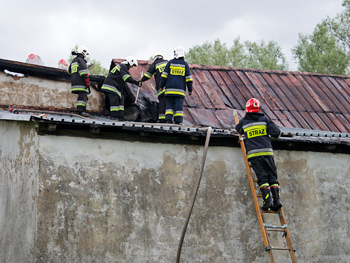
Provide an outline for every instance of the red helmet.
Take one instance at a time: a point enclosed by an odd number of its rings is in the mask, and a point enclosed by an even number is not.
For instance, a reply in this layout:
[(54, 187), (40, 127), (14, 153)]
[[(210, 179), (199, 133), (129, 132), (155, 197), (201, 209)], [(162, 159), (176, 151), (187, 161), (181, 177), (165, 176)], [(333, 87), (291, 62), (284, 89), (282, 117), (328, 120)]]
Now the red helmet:
[(66, 66), (67, 66), (67, 63), (65, 59), (61, 59), (61, 61), (60, 59), (58, 63), (63, 65)]
[(260, 105), (261, 105), (259, 100), (255, 98), (252, 98), (248, 100), (245, 107), (246, 112), (260, 112)]
[(28, 59), (32, 59), (33, 60), (37, 58), (37, 56), (36, 55), (32, 53), (33, 54), (29, 54), (28, 57)]
[(65, 59), (61, 59), (60, 61), (59, 59), (58, 66), (61, 67), (67, 67), (68, 64), (67, 63)]

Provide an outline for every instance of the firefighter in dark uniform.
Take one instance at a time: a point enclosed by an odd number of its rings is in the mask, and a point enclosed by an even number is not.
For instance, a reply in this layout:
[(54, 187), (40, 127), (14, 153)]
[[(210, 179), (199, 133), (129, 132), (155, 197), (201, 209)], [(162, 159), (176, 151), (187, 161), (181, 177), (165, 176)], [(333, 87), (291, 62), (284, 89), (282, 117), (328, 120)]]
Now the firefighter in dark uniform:
[(190, 96), (192, 95), (192, 85), (193, 81), (188, 64), (184, 59), (185, 54), (185, 50), (182, 46), (178, 46), (174, 51), (174, 59), (170, 60), (167, 64), (161, 76), (160, 87), (162, 91), (165, 85), (166, 110), (165, 115), (166, 123), (173, 123), (173, 119), (176, 124), (182, 124), (183, 118), (183, 105), (186, 89), (186, 85)]
[(166, 106), (165, 101), (165, 94), (164, 96), (165, 90), (160, 90), (160, 81), (162, 72), (163, 72), (168, 61), (164, 59), (163, 54), (162, 56), (159, 52), (157, 54), (153, 56), (153, 60), (147, 71), (146, 71), (144, 75), (140, 80), (142, 82), (149, 80), (154, 75), (156, 86), (157, 95), (159, 103), (158, 104), (158, 122), (163, 123), (165, 122), (165, 110)]
[(101, 90), (106, 96), (107, 101), (106, 104), (110, 106), (110, 118), (116, 120), (116, 121), (121, 120), (125, 120), (124, 109), (124, 88), (126, 82), (131, 83), (137, 85), (141, 88), (142, 82), (138, 81), (131, 77), (129, 71), (130, 67), (137, 67), (138, 63), (136, 59), (132, 56), (128, 56), (123, 62), (118, 65), (111, 67), (110, 71), (103, 84)]
[(77, 50), (72, 52), (72, 55), (76, 55), (69, 67), (68, 71), (71, 75), (71, 92), (78, 95), (77, 101), (76, 105), (78, 114), (84, 116), (88, 116), (88, 113), (86, 113), (86, 107), (88, 100), (88, 96), (90, 89), (89, 90), (90, 85), (90, 81), (86, 58), (87, 60), (89, 53), (85, 46), (79, 46)]
[[(280, 129), (266, 116), (262, 113), (260, 113), (260, 104), (259, 100), (252, 98), (246, 102), (246, 114), (235, 127), (238, 133), (244, 135), (245, 141), (245, 145), (247, 153), (247, 157), (251, 165), (257, 176), (258, 182), (263, 198), (263, 204), (262, 209), (265, 210), (272, 209), (270, 210), (278, 211), (282, 206), (280, 199), (280, 187), (277, 178), (277, 170), (274, 162), (273, 151), (270, 137), (275, 138), (279, 138), (280, 134)], [(272, 201), (271, 194), (272, 192), (273, 200), (273, 204)]]

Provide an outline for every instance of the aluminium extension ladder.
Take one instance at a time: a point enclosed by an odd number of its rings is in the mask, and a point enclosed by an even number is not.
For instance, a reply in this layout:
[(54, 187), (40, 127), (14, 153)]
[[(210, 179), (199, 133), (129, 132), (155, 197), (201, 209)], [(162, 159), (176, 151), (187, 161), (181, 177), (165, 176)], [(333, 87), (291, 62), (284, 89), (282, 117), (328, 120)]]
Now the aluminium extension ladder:
[[(244, 160), (251, 189), (255, 206), (260, 227), (261, 230), (265, 248), (269, 255), (270, 259), (270, 263), (274, 263), (273, 251), (282, 250), (289, 251), (290, 256), (293, 263), (296, 263), (295, 254), (294, 256), (295, 249), (294, 249), (292, 240), (288, 225), (284, 214), (283, 207), (278, 211), (270, 211), (272, 210), (265, 211), (260, 208), (258, 198), (263, 196), (258, 194), (254, 183), (257, 183), (257, 179), (252, 179), (251, 169), (247, 157), (243, 137), (239, 134), (239, 140)], [(275, 231), (283, 233), (283, 237), (285, 238), (286, 247), (279, 247), (271, 245), (270, 236), (270, 232), (277, 232)], [(271, 225), (266, 223), (266, 219), (263, 214), (274, 214), (279, 216), (280, 225)], [(235, 110), (234, 112), (234, 118), (237, 125), (238, 123), (238, 116)]]

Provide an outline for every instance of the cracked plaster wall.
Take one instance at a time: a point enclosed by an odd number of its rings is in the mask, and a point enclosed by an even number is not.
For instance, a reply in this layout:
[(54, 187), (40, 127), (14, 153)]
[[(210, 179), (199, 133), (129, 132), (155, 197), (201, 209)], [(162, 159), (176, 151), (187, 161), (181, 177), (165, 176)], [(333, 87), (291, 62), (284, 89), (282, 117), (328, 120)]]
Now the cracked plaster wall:
[[(63, 108), (76, 110), (77, 95), (72, 93), (71, 92), (71, 86), (70, 82), (44, 79), (31, 76), (22, 77), (20, 78), (6, 75), (4, 72), (0, 72), (0, 105), (17, 105), (31, 107), (41, 107), (45, 108), (54, 107), (57, 109)], [(95, 112), (101, 111), (102, 107), (102, 96), (101, 92), (98, 92), (92, 88), (91, 93), (88, 97), (89, 100), (87, 106), (87, 110)]]

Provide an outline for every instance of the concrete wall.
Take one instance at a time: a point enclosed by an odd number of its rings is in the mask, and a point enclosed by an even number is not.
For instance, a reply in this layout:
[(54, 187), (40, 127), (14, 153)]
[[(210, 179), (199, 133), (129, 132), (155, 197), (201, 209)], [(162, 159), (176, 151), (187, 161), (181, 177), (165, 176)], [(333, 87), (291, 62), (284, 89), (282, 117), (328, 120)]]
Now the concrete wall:
[(38, 168), (39, 166), (37, 149), (38, 145), (38, 138), (32, 123), (22, 123), (11, 121), (0, 121), (0, 161), (1, 159), (0, 171), (0, 262), (35, 262), (35, 257), (37, 234), (37, 221), (38, 181)]
[[(11, 263), (24, 262), (175, 262), (178, 243), (199, 173), (203, 146), (148, 143), (144, 142), (47, 135), (38, 137), (35, 132), (34, 123), (24, 123), (0, 121), (1, 141), (1, 177), (0, 196), (1, 212), (0, 229), (1, 233), (0, 252), (1, 262)], [(286, 215), (297, 250), (296, 255), (298, 262), (350, 262), (349, 234), (350, 210), (349, 194), (350, 184), (350, 155), (307, 152), (275, 151), (276, 163), (282, 188), (282, 197)], [(269, 262), (268, 254), (264, 250), (263, 243), (240, 149), (232, 147), (210, 147), (203, 177), (182, 250), (182, 262)], [(288, 252), (279, 252), (275, 262), (288, 262)], [(276, 217), (270, 219), (273, 224)]]
[[(62, 108), (75, 110), (76, 108), (77, 95), (72, 93), (71, 92), (71, 86), (70, 82), (44, 79), (31, 76), (19, 78), (7, 75), (3, 72), (0, 72), (0, 105), (17, 105), (31, 107), (40, 107), (45, 108), (54, 107), (58, 109)], [(88, 97), (89, 101), (87, 105), (87, 110), (95, 112), (100, 112), (102, 109), (102, 93), (91, 88), (91, 93)]]

